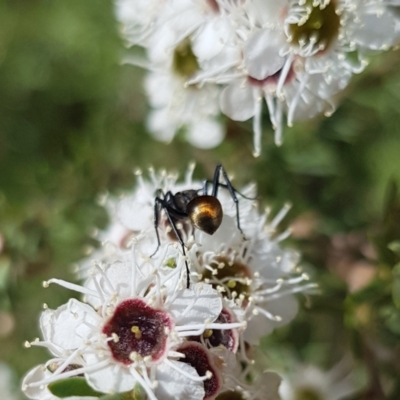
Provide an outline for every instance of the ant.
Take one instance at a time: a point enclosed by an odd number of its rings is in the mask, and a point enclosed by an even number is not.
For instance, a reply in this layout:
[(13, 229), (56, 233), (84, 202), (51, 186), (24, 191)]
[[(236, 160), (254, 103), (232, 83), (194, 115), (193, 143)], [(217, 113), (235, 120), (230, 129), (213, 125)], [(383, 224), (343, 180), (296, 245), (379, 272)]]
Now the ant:
[[(160, 246), (160, 240), (158, 228), (160, 211), (164, 210), (171, 227), (176, 237), (182, 248), (183, 255), (186, 256), (185, 246), (176, 224), (178, 221), (189, 222), (194, 227), (211, 235), (215, 233), (221, 224), (223, 216), (223, 212), (221, 204), (217, 197), (219, 187), (227, 189), (236, 207), (236, 221), (239, 231), (244, 235), (240, 225), (239, 210), (239, 202), (236, 193), (245, 198), (250, 200), (254, 200), (243, 195), (233, 187), (222, 165), (218, 164), (215, 169), (213, 180), (205, 180), (202, 188), (185, 190), (174, 194), (170, 191), (164, 193), (161, 188), (157, 190), (154, 205), (154, 225), (156, 232), (158, 245), (155, 251), (152, 255), (156, 254)], [(185, 262), (187, 277), (187, 288), (190, 288), (190, 275), (189, 268), (186, 258)], [(226, 184), (220, 183), (220, 177), (221, 171)], [(208, 185), (212, 183), (212, 190), (210, 196), (208, 193)]]

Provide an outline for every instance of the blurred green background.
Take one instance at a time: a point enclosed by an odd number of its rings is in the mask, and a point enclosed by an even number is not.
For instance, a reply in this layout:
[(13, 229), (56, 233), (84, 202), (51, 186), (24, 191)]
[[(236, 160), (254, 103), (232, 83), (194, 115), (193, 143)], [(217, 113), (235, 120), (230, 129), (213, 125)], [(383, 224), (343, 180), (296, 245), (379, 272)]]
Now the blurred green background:
[(318, 118), (285, 130), (284, 146), (277, 148), (273, 142), (273, 134), (265, 114), (262, 157), (252, 158), (252, 136), (250, 124), (227, 121), (227, 138), (219, 148), (207, 151), (193, 148), (178, 135), (170, 146), (157, 142), (147, 134), (144, 124), (147, 107), (141, 84), (145, 72), (132, 66), (120, 66), (119, 60), (126, 50), (119, 36), (111, 0), (0, 0), (0, 349), (0, 359), (14, 370), (17, 382), (29, 368), (47, 359), (47, 351), (38, 348), (24, 349), (23, 342), (39, 336), (38, 319), (43, 302), (53, 309), (72, 296), (67, 290), (55, 287), (43, 290), (41, 282), (51, 277), (74, 280), (71, 266), (97, 244), (91, 235), (94, 228), (105, 228), (108, 217), (96, 199), (105, 192), (117, 194), (134, 186), (133, 168), (153, 166), (183, 172), (191, 160), (197, 161), (196, 177), (211, 177), (217, 162), (222, 162), (238, 187), (250, 181), (257, 182), (262, 205), (270, 204), (276, 212), (287, 200), (294, 205), (285, 224), (293, 223), (293, 236), (287, 243), (303, 252), (303, 267), (321, 287), (321, 295), (302, 301), (303, 308), (296, 321), (265, 339), (263, 349), (270, 362), (281, 362), (287, 355), (300, 362), (311, 362), (326, 370), (347, 354), (352, 354), (358, 367), (366, 374), (367, 384), (352, 398), (363, 399), (400, 399), (400, 266), (400, 193), (396, 190), (400, 179), (400, 51), (391, 51), (374, 58), (366, 72), (354, 78), (351, 85), (339, 98), (340, 106), (330, 119)]

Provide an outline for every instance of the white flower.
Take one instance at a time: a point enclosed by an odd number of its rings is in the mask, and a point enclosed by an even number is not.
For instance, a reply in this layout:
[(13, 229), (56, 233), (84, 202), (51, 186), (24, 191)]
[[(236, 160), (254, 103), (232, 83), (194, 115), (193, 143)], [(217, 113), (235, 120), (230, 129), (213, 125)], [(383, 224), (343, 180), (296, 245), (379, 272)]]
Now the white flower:
[(194, 86), (185, 87), (185, 79), (175, 74), (173, 70), (166, 68), (151, 73), (147, 76), (145, 86), (150, 105), (153, 107), (147, 119), (147, 126), (154, 137), (165, 142), (170, 142), (179, 130), (183, 129), (186, 139), (193, 145), (199, 148), (211, 148), (220, 144), (225, 134), (223, 125), (219, 118), (219, 107), (218, 100), (220, 89), (215, 85), (206, 85), (201, 88)]
[[(345, 63), (333, 60), (330, 56), (324, 55), (325, 61), (321, 63), (321, 55), (317, 62), (309, 66), (309, 59), (314, 53), (301, 54), (296, 47), (291, 46), (283, 28), (286, 21), (284, 17), (289, 4), (285, 1), (275, 2), (274, 6), (255, 1), (246, 2), (246, 6), (236, 5), (244, 9), (239, 22), (232, 17), (237, 36), (236, 45), (241, 49), (233, 66), (227, 61), (228, 68), (221, 71), (217, 67), (213, 73), (199, 73), (188, 83), (214, 82), (228, 85), (221, 94), (220, 110), (232, 119), (242, 121), (253, 118), (254, 142), (254, 154), (259, 156), (261, 149), (261, 124), (262, 98), (266, 101), (272, 125), (276, 131), (275, 140), (278, 145), (282, 143), (283, 112), (287, 114), (287, 125), (291, 126), (294, 120), (310, 118), (320, 112), (331, 113), (334, 109), (331, 97), (346, 86), (352, 73)], [(315, 64), (323, 63), (323, 67), (315, 68)], [(341, 58), (337, 55), (335, 60)]]
[(293, 368), (289, 374), (283, 376), (283, 380), (279, 392), (281, 396), (282, 400), (291, 400), (313, 398), (321, 400), (339, 400), (347, 398), (354, 394), (362, 388), (363, 384), (357, 381), (356, 377), (352, 369), (353, 365), (345, 358), (336, 365), (330, 371), (324, 371), (314, 365), (306, 364), (298, 364)]
[[(219, 315), (221, 322), (248, 322), (249, 328), (240, 336), (237, 331), (226, 331), (217, 339), (213, 337), (208, 341), (217, 345), (222, 343), (235, 353), (242, 340), (241, 350), (244, 350), (243, 340), (257, 344), (261, 336), (268, 335), (274, 328), (289, 323), (298, 312), (298, 303), (293, 294), (299, 292), (310, 292), (317, 285), (307, 282), (308, 276), (302, 273), (297, 265), (299, 256), (295, 251), (282, 249), (280, 242), (289, 236), (289, 230), (277, 235), (277, 226), (290, 208), (286, 205), (271, 222), (267, 222), (267, 214), (260, 214), (254, 201), (239, 196), (239, 221), (246, 240), (237, 226), (237, 213), (234, 201), (226, 188), (221, 187), (218, 193), (223, 212), (222, 224), (212, 236), (195, 228), (189, 223), (185, 228), (183, 219), (180, 231), (188, 256), (191, 279), (195, 281), (202, 280), (213, 285), (229, 302), (224, 304), (225, 314)], [(165, 221), (166, 217), (162, 213), (158, 225), (162, 247), (155, 253), (157, 246), (154, 224), (154, 194), (159, 187), (166, 193), (170, 191), (174, 194), (181, 191), (202, 189), (203, 184), (192, 179), (193, 165), (188, 171), (183, 182), (177, 181), (177, 176), (165, 173), (155, 174), (152, 170), (150, 182), (138, 175), (139, 185), (132, 194), (113, 203), (111, 218), (114, 224), (125, 227), (126, 231), (137, 232), (142, 229), (147, 238), (144, 244), (137, 244), (143, 260), (152, 255), (153, 262), (157, 263), (160, 274), (167, 261), (176, 259), (178, 250), (173, 245), (177, 239)], [(242, 191), (243, 195), (250, 198), (255, 196), (254, 186), (247, 186)]]
[[(213, 8), (205, 3), (195, 2), (191, 0), (168, 1), (165, 5), (160, 5), (157, 17), (151, 25), (145, 41), (141, 44), (146, 47), (149, 61), (139, 60), (135, 57), (126, 57), (124, 61), (144, 67), (150, 71), (145, 82), (146, 92), (152, 109), (147, 119), (147, 126), (151, 134), (156, 138), (165, 142), (170, 142), (178, 131), (183, 130), (186, 138), (192, 145), (201, 148), (211, 148), (220, 144), (224, 137), (225, 131), (223, 124), (219, 117), (219, 107), (218, 100), (220, 88), (212, 84), (201, 87), (185, 85), (186, 81), (200, 68), (199, 63), (202, 58), (209, 56), (210, 48), (204, 56), (201, 37), (210, 37), (210, 30), (221, 32), (221, 25), (210, 22), (215, 20)], [(127, 24), (135, 24), (136, 18), (130, 18), (130, 13), (125, 13), (119, 9), (118, 16)], [(198, 29), (197, 35), (193, 36), (193, 32)], [(199, 60), (195, 52), (201, 56)], [(138, 39), (132, 41), (137, 44)]]
[(286, 114), (287, 125), (291, 126), (295, 120), (308, 119), (322, 112), (329, 116), (336, 109), (332, 97), (346, 87), (353, 73), (359, 73), (367, 66), (368, 62), (365, 56), (372, 51), (388, 49), (395, 44), (399, 37), (399, 19), (389, 6), (400, 5), (396, 2), (375, 0), (364, 1), (358, 0), (319, 0), (315, 1), (283, 0), (272, 2), (254, 0), (243, 2), (235, 2), (227, 15), (232, 25), (234, 40), (229, 41), (230, 48), (236, 46), (240, 51), (224, 50), (216, 64), (202, 65), (202, 70), (189, 80), (190, 84), (213, 82), (227, 86), (221, 95), (221, 111), (232, 119), (242, 121), (253, 118), (254, 144), (254, 155), (260, 155), (262, 98), (266, 101), (272, 125), (275, 130), (275, 140), (278, 145), (282, 143), (283, 114)]
[(55, 279), (50, 280), (45, 284), (56, 283), (85, 294), (89, 305), (73, 299), (56, 310), (45, 310), (41, 317), (41, 325), (44, 341), (30, 344), (46, 347), (56, 356), (45, 365), (57, 363), (57, 368), (50, 374), (33, 379), (30, 373), (25, 379), (23, 387), (28, 396), (50, 383), (83, 374), (91, 387), (102, 393), (125, 392), (132, 390), (136, 384), (141, 385), (150, 399), (202, 399), (204, 395), (204, 381), (212, 378), (212, 374), (206, 370), (200, 377), (194, 369), (182, 360), (182, 354), (179, 350), (186, 338), (203, 334), (205, 330), (235, 329), (243, 327), (243, 323), (221, 323), (216, 320), (222, 309), (221, 297), (207, 284), (192, 284), (191, 290), (183, 289), (184, 285), (180, 284), (184, 263), (182, 259), (176, 260), (176, 266), (171, 272), (159, 271), (161, 266), (152, 264), (148, 258), (140, 261), (140, 252), (133, 243), (131, 261), (117, 262), (103, 267), (98, 265), (84, 287)]
[[(79, 263), (79, 272), (81, 276), (87, 276), (87, 271), (92, 268), (94, 264), (105, 264), (119, 260), (123, 257), (123, 252), (130, 247), (132, 240), (136, 240), (136, 236), (142, 232), (147, 232), (147, 237), (146, 244), (153, 247), (150, 248), (147, 255), (153, 254), (157, 247), (157, 241), (149, 245), (152, 235), (156, 241), (154, 225), (154, 202), (156, 190), (161, 189), (165, 193), (169, 190), (175, 193), (179, 191), (191, 189), (195, 187), (201, 187), (201, 182), (192, 180), (194, 164), (191, 164), (188, 169), (183, 182), (177, 182), (178, 174), (167, 174), (166, 170), (156, 173), (151, 167), (149, 170), (149, 179), (143, 179), (142, 170), (136, 170), (137, 184), (132, 193), (127, 193), (118, 198), (112, 197), (108, 195), (104, 195), (99, 198), (99, 204), (104, 206), (109, 215), (110, 223), (106, 230), (96, 231), (94, 236), (101, 244), (101, 248), (90, 253), (88, 258)], [(161, 234), (165, 233), (163, 227), (160, 226)]]
[[(136, 171), (137, 179), (137, 185), (132, 193), (128, 193), (119, 198), (108, 198), (102, 201), (108, 211), (111, 222), (109, 228), (105, 231), (97, 233), (97, 237), (104, 245), (108, 244), (120, 249), (126, 249), (132, 237), (141, 232), (146, 232), (147, 238), (150, 239), (153, 233), (155, 240), (154, 213), (155, 199), (157, 190), (161, 189), (164, 194), (170, 191), (173, 194), (188, 190), (203, 190), (204, 182), (193, 179), (193, 173), (195, 165), (191, 163), (184, 177), (183, 181), (178, 181), (178, 175), (169, 173), (162, 171), (157, 173), (152, 169), (149, 170), (149, 179), (144, 179), (140, 170)], [(236, 216), (236, 208), (231, 196), (226, 188), (221, 187), (218, 192), (218, 196), (225, 214), (234, 217)], [(253, 202), (241, 202), (239, 208), (240, 214), (243, 214), (239, 222), (244, 226), (249, 222), (246, 216), (249, 210), (253, 206)], [(169, 233), (171, 229), (159, 222), (160, 237), (169, 242), (176, 241), (176, 237)], [(242, 190), (243, 194), (249, 197), (254, 196), (254, 185), (250, 185)], [(182, 234), (185, 234), (184, 230), (180, 230)], [(156, 247), (156, 242), (154, 246), (153, 252)], [(209, 188), (208, 193), (212, 193)]]
[(169, 142), (180, 128), (185, 128), (188, 140), (196, 146), (204, 148), (217, 146), (223, 138), (223, 129), (217, 119), (218, 111), (216, 97), (225, 85), (220, 101), (220, 110), (232, 119), (242, 121), (253, 118), (254, 142), (254, 153), (259, 156), (261, 149), (261, 126), (262, 98), (266, 101), (277, 144), (281, 144), (284, 115), (290, 127), (294, 121), (311, 118), (319, 113), (332, 114), (335, 108), (333, 97), (347, 86), (352, 75), (361, 72), (368, 65), (367, 57), (370, 53), (390, 49), (400, 38), (400, 21), (395, 8), (400, 6), (399, 0), (245, 0), (241, 1), (221, 0), (152, 0), (147, 3), (140, 0), (117, 0), (117, 16), (125, 28), (125, 36), (130, 44), (139, 44), (147, 50), (148, 62), (130, 60), (133, 64), (145, 66), (151, 73), (147, 81), (147, 92), (153, 109), (148, 120), (149, 130), (159, 139)]
[(265, 371), (261, 373), (253, 364), (247, 362), (237, 355), (228, 354), (222, 349), (213, 350), (217, 354), (222, 354), (226, 364), (223, 370), (223, 386), (220, 391), (220, 399), (241, 399), (264, 400), (281, 400), (278, 391), (282, 379), (279, 375), (273, 372)]
[(115, 0), (115, 11), (117, 18), (122, 24), (122, 33), (128, 42), (128, 43), (135, 44), (141, 43), (146, 37), (151, 26), (159, 17), (161, 6), (162, 8), (166, 0), (138, 0), (134, 1), (130, 0)]
[[(296, 316), (298, 309), (298, 303), (293, 294), (299, 292), (312, 292), (317, 285), (307, 282), (309, 278), (306, 274), (299, 272), (298, 261), (299, 255), (291, 250), (281, 249), (280, 242), (289, 236), (290, 231), (286, 231), (278, 235), (276, 231), (277, 226), (289, 209), (286, 205), (270, 223), (266, 222), (267, 215), (261, 215), (253, 208), (246, 214), (242, 213), (241, 217), (248, 222), (242, 226), (247, 240), (243, 240), (233, 218), (225, 214), (220, 228), (212, 238), (200, 231), (196, 237), (196, 241), (188, 253), (193, 266), (203, 281), (211, 284), (225, 297), (234, 301), (239, 307), (248, 323), (248, 327), (240, 339), (253, 344), (257, 344), (260, 338), (270, 333), (275, 328), (288, 323)], [(244, 343), (242, 342), (240, 351), (244, 352)], [(241, 203), (251, 202), (242, 198)], [(244, 317), (239, 314), (239, 319)]]
[[(280, 70), (264, 79), (258, 80), (250, 76), (244, 71), (241, 77), (235, 77), (221, 93), (220, 103), (221, 111), (235, 121), (244, 121), (253, 118), (254, 145), (254, 155), (258, 157), (261, 153), (261, 139), (262, 129), (261, 125), (262, 113), (262, 101), (264, 100), (268, 108), (270, 120), (275, 131), (275, 141), (278, 146), (282, 143), (284, 113), (287, 113), (287, 123), (290, 127), (295, 120), (303, 120), (311, 118), (321, 112), (331, 114), (335, 108), (332, 97), (339, 89), (343, 89), (347, 84), (351, 75), (345, 71), (341, 71), (340, 66), (336, 66), (337, 71), (328, 81), (320, 74), (311, 75), (303, 71), (302, 60), (298, 59), (294, 62), (284, 65), (289, 67), (284, 76)], [(280, 86), (278, 97), (277, 90)]]

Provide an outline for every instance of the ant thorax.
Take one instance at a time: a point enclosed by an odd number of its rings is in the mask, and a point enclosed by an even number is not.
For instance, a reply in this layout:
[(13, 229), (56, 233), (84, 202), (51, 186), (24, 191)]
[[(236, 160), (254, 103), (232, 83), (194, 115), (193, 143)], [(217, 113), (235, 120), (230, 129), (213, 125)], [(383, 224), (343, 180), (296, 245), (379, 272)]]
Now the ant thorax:
[(199, 196), (198, 191), (199, 190), (195, 190), (191, 189), (190, 190), (186, 190), (184, 191), (178, 192), (171, 197), (168, 201), (169, 203), (175, 207), (175, 209), (183, 213), (187, 214), (187, 206), (190, 201)]

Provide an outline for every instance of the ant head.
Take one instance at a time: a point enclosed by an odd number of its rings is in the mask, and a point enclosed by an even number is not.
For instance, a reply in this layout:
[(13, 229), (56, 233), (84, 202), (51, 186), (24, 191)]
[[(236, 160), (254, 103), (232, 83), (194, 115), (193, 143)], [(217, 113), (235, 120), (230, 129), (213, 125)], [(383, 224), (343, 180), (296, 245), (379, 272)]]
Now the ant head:
[(189, 202), (187, 206), (186, 211), (190, 219), (194, 226), (200, 230), (205, 232), (211, 235), (214, 234), (221, 224), (223, 216), (223, 212), (221, 204), (219, 200), (215, 196), (205, 195), (195, 197)]

